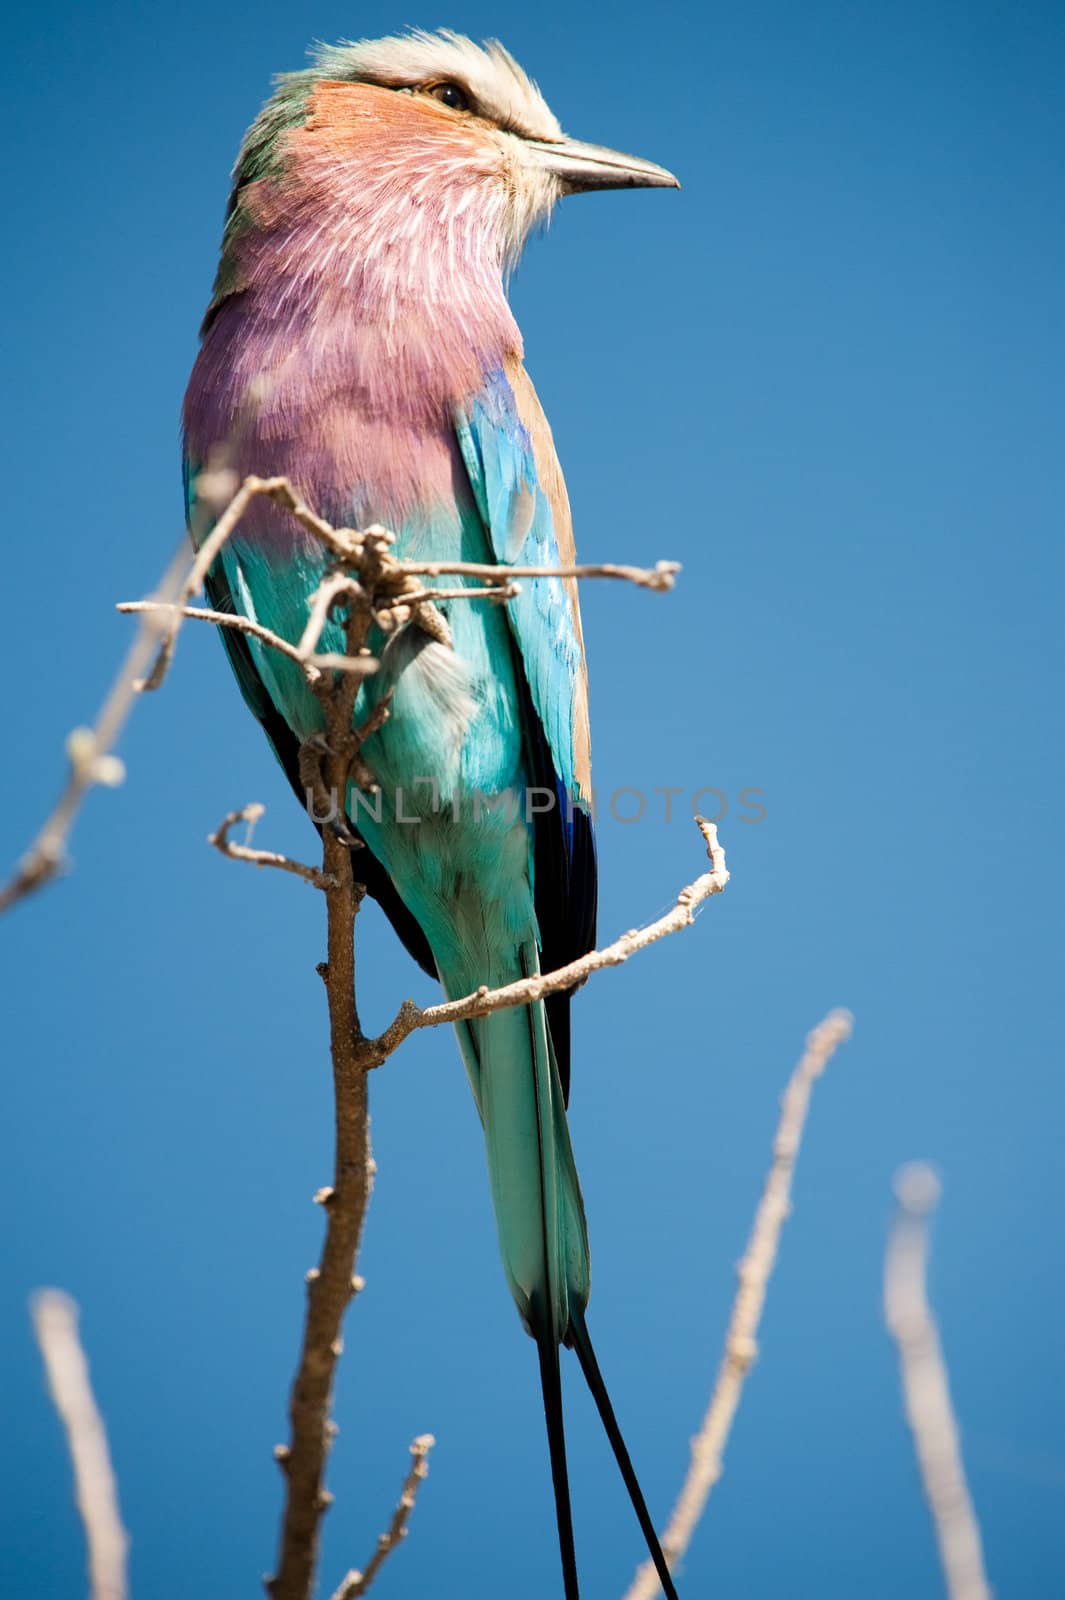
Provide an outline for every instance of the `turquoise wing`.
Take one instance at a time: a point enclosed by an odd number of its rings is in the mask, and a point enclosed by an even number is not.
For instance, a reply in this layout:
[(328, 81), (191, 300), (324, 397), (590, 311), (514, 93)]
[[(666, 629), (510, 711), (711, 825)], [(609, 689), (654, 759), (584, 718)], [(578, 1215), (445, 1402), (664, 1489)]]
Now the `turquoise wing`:
[[(552, 971), (592, 949), (595, 939), (597, 879), (587, 742), (586, 683), (583, 644), (573, 586), (555, 577), (522, 580), (521, 592), (506, 608), (528, 695), (523, 721), (532, 784), (555, 795), (551, 809), (533, 813), (533, 868), (535, 903), (541, 941), (541, 969)], [(498, 563), (560, 567), (572, 563), (573, 553), (565, 496), (546, 425), (523, 370), (519, 392), (503, 370), (492, 373), (478, 394), (455, 415), (456, 433), (474, 497)], [(563, 1091), (569, 1099), (569, 994), (548, 999), (548, 1013)]]

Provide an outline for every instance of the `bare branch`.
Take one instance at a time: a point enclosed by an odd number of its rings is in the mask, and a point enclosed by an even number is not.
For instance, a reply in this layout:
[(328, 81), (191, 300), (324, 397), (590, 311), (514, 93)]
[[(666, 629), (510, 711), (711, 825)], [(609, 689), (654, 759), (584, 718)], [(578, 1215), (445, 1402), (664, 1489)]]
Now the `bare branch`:
[[(850, 1037), (853, 1020), (848, 1012), (836, 1009), (807, 1036), (805, 1052), (790, 1079), (781, 1101), (781, 1114), (773, 1146), (773, 1156), (744, 1257), (738, 1267), (739, 1285), (726, 1337), (724, 1353), (710, 1401), (699, 1430), (692, 1441), (689, 1470), (660, 1543), (671, 1571), (684, 1556), (712, 1489), (722, 1474), (724, 1451), (742, 1393), (744, 1380), (757, 1355), (756, 1338), (783, 1223), (790, 1211), (791, 1183), (813, 1086), (838, 1046)], [(639, 1568), (623, 1600), (650, 1600), (662, 1590), (650, 1560)]]
[(951, 1401), (948, 1376), (936, 1325), (927, 1300), (928, 1217), (937, 1205), (941, 1187), (934, 1171), (922, 1162), (902, 1168), (894, 1183), (899, 1208), (889, 1239), (885, 1268), (884, 1297), (886, 1323), (897, 1345), (907, 1420), (911, 1429), (925, 1494), (933, 1520), (949, 1600), (990, 1600), (992, 1592), (985, 1572), (979, 1526), (966, 1481), (957, 1424)]
[(143, 600), (117, 603), (116, 610), (125, 614), (158, 612), (166, 614), (172, 619), (179, 617), (207, 622), (219, 627), (231, 629), (256, 638), (270, 648), (303, 666), (308, 658), (282, 637), (242, 614), (216, 611), (209, 608), (190, 606), (164, 605), (158, 602)]
[(332, 1596), (332, 1600), (353, 1600), (366, 1594), (386, 1558), (406, 1536), (408, 1521), (415, 1504), (418, 1487), (428, 1474), (428, 1454), (436, 1442), (432, 1434), (424, 1434), (415, 1439), (409, 1448), (413, 1460), (388, 1529), (379, 1536), (376, 1551), (364, 1571), (350, 1570)]
[(678, 562), (660, 561), (651, 569), (608, 563), (559, 566), (521, 566), (506, 564), (499, 565), (468, 562), (438, 562), (420, 563), (401, 561), (396, 564), (406, 573), (413, 576), (465, 575), (493, 582), (504, 581), (509, 578), (608, 579), (622, 580), (656, 592), (665, 592), (674, 588), (676, 574), (681, 570)]
[(697, 908), (712, 896), (722, 892), (729, 880), (724, 851), (718, 840), (716, 826), (700, 816), (695, 819), (705, 842), (713, 868), (680, 891), (672, 910), (643, 929), (630, 930), (607, 947), (592, 952), (550, 973), (531, 976), (490, 991), (485, 985), (468, 996), (421, 1009), (408, 999), (392, 1022), (377, 1039), (366, 1041), (366, 1067), (380, 1066), (414, 1030), (482, 1017), (498, 1010), (529, 1004), (546, 996), (576, 987), (597, 971), (622, 964), (633, 955), (661, 939), (692, 924)]
[(420, 602), (491, 600), (501, 602), (518, 597), (523, 590), (518, 582), (507, 582), (496, 585), (486, 584), (480, 588), (452, 587), (419, 590), (417, 596)]
[[(146, 692), (159, 688), (171, 663), (181, 623), (187, 615), (203, 615), (203, 608), (189, 608), (189, 602), (202, 588), (213, 565), (255, 498), (267, 497), (290, 512), (302, 526), (323, 544), (340, 570), (328, 576), (318, 592), (296, 659), (306, 661), (321, 635), (330, 610), (340, 592), (352, 584), (349, 574), (354, 570), (386, 599), (427, 602), (414, 580), (417, 576), (465, 575), (479, 578), (498, 586), (509, 586), (518, 577), (599, 578), (622, 579), (655, 591), (672, 589), (679, 564), (661, 561), (651, 570), (612, 564), (549, 567), (497, 565), (474, 563), (414, 563), (396, 559), (390, 552), (395, 536), (376, 525), (363, 531), (335, 528), (311, 510), (285, 477), (262, 478), (250, 475), (243, 481), (204, 538), (181, 586), (155, 662), (139, 688)], [(233, 475), (223, 470), (215, 475), (222, 481), (209, 492), (218, 501), (233, 487)], [(276, 636), (265, 637), (269, 629), (256, 634), (277, 649)], [(209, 480), (202, 478), (199, 486), (201, 497)]]
[(78, 1307), (72, 1298), (57, 1289), (47, 1289), (35, 1294), (31, 1304), (33, 1326), (46, 1370), (50, 1394), (65, 1429), (75, 1478), (76, 1500), (87, 1540), (91, 1600), (125, 1600), (127, 1593), (126, 1565), (128, 1540), (119, 1511), (117, 1487), (111, 1463), (104, 1423), (94, 1399), (86, 1358), (78, 1336)]
[[(334, 880), (326, 876), (318, 869), (291, 859), (277, 852), (251, 848), (250, 843), (255, 826), (266, 810), (262, 803), (252, 803), (240, 809), (228, 813), (215, 833), (208, 836), (208, 842), (229, 859), (245, 862), (260, 867), (272, 867), (297, 875), (317, 889), (325, 891), (335, 886)], [(236, 844), (229, 839), (229, 831), (243, 821), (247, 826), (244, 845)]]

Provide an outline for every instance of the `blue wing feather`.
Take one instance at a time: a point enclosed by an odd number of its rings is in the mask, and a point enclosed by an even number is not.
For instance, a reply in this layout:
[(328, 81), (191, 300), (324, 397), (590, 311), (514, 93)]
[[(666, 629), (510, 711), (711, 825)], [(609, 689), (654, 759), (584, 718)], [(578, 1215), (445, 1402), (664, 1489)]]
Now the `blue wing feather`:
[[(550, 504), (538, 478), (532, 442), (519, 416), (514, 394), (502, 370), (491, 375), (478, 395), (456, 418), (457, 439), (497, 562), (518, 565), (560, 566), (561, 560)], [(575, 684), (583, 668), (582, 651), (568, 597), (559, 578), (526, 580), (518, 597), (509, 603), (509, 615), (534, 706), (545, 732), (556, 772), (570, 795), (576, 797), (573, 706)]]
[[(531, 783), (555, 794), (553, 809), (533, 815), (533, 867), (535, 904), (540, 933), (542, 970), (554, 970), (592, 949), (595, 939), (597, 876), (592, 820), (580, 798), (576, 770), (574, 707), (578, 680), (583, 671), (583, 651), (572, 606), (559, 578), (523, 580), (521, 594), (508, 603), (508, 614), (528, 693), (524, 719)], [(538, 478), (533, 445), (504, 372), (493, 373), (473, 401), (455, 416), (456, 433), (474, 497), (497, 561), (510, 565), (562, 565), (550, 502)], [(548, 999), (548, 1016), (564, 1094), (569, 1099), (569, 994)]]

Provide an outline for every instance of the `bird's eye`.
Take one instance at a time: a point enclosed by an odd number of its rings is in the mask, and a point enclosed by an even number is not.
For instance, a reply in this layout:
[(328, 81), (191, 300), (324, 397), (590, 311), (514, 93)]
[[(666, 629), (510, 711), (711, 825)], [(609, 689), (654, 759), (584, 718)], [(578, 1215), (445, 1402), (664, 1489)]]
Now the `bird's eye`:
[(429, 88), (428, 93), (442, 103), (452, 109), (462, 112), (470, 110), (470, 99), (466, 91), (457, 83), (449, 81), (436, 84)]

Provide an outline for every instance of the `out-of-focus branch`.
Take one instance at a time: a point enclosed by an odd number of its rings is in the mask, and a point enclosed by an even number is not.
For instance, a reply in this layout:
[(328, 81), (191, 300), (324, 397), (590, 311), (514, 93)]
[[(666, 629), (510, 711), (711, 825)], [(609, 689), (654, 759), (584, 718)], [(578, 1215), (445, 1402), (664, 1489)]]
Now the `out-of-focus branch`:
[[(140, 678), (157, 652), (160, 634), (156, 616), (145, 616), (92, 726), (76, 728), (67, 739), (69, 773), (60, 799), (10, 879), (0, 890), (0, 914), (38, 889), (64, 869), (68, 839), (77, 814), (89, 790), (97, 786), (116, 787), (124, 778), (123, 764), (112, 752), (136, 700)], [(183, 555), (175, 559), (159, 584), (154, 604), (166, 604), (177, 591), (187, 563)]]
[(902, 1168), (894, 1183), (899, 1209), (888, 1242), (884, 1283), (885, 1320), (897, 1345), (906, 1416), (911, 1430), (925, 1495), (933, 1520), (949, 1600), (990, 1600), (992, 1592), (985, 1572), (979, 1526), (966, 1481), (957, 1426), (950, 1397), (948, 1376), (936, 1326), (927, 1299), (928, 1218), (937, 1205), (941, 1187), (934, 1170), (920, 1162)]
[(111, 1463), (104, 1423), (94, 1399), (87, 1363), (78, 1334), (78, 1306), (66, 1293), (50, 1288), (34, 1295), (31, 1307), (34, 1330), (44, 1363), (51, 1397), (65, 1429), (75, 1477), (76, 1500), (87, 1540), (91, 1600), (125, 1600), (127, 1593), (126, 1563), (128, 1540), (119, 1511), (117, 1487)]
[[(691, 1446), (690, 1466), (660, 1544), (671, 1571), (682, 1558), (704, 1511), (711, 1490), (722, 1474), (724, 1451), (742, 1393), (745, 1377), (757, 1355), (756, 1337), (783, 1224), (790, 1211), (791, 1183), (813, 1086), (838, 1046), (850, 1037), (853, 1021), (848, 1011), (835, 1010), (807, 1035), (805, 1050), (785, 1089), (770, 1167), (745, 1253), (738, 1269), (739, 1284), (726, 1337), (724, 1352), (707, 1411)], [(650, 1600), (662, 1590), (652, 1564), (648, 1561), (639, 1568), (623, 1600)]]
[(332, 1600), (354, 1600), (366, 1594), (387, 1557), (406, 1536), (408, 1521), (415, 1504), (418, 1486), (428, 1474), (428, 1455), (436, 1441), (430, 1433), (415, 1438), (410, 1447), (412, 1463), (388, 1529), (379, 1536), (376, 1550), (364, 1571), (350, 1570), (332, 1596)]

